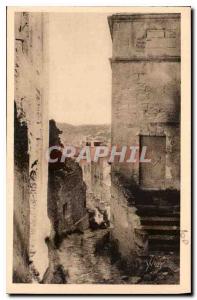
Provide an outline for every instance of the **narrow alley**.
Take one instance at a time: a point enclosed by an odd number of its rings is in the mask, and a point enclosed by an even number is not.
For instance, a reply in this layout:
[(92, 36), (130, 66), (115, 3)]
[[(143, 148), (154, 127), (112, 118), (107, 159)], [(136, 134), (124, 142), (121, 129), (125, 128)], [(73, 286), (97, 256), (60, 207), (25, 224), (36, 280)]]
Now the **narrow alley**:
[(76, 283), (80, 284), (85, 283), (122, 283), (125, 281), (121, 277), (121, 273), (115, 264), (111, 264), (110, 257), (108, 256), (103, 256), (95, 254), (96, 243), (101, 240), (104, 235), (108, 233), (108, 229), (104, 229), (95, 231), (87, 230), (82, 234), (78, 233), (73, 233), (65, 238), (62, 243), (58, 251), (58, 253), (60, 260), (60, 264), (65, 268), (63, 269), (68, 270), (68, 283)]

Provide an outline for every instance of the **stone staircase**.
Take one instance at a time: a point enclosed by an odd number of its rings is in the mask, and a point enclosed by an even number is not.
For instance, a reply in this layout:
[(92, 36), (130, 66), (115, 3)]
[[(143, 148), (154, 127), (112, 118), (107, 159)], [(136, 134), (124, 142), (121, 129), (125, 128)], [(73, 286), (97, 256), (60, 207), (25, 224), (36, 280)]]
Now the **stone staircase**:
[(135, 233), (138, 238), (141, 237), (149, 251), (162, 251), (166, 252), (173, 251), (179, 251), (180, 243), (180, 212), (179, 197), (174, 197), (173, 199), (166, 197), (154, 197), (144, 198), (144, 201), (136, 201), (137, 214), (140, 218), (140, 223), (135, 229)]

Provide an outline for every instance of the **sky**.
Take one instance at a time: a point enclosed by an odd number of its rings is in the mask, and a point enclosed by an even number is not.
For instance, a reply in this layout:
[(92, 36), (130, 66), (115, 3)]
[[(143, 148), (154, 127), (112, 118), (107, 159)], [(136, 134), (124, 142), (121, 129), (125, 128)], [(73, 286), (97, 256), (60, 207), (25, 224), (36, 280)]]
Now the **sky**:
[(57, 121), (75, 125), (88, 124), (109, 124), (111, 121), (111, 68), (109, 58), (111, 57), (112, 43), (107, 18), (107, 14), (101, 13), (50, 13), (49, 18), (49, 98), (49, 116)]

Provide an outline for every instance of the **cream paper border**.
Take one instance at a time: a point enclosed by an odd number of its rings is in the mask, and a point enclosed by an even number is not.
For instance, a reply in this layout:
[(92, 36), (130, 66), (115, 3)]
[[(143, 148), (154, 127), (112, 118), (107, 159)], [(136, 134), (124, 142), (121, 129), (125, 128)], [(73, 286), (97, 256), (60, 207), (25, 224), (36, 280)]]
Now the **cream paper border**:
[[(191, 8), (189, 7), (60, 7), (51, 6), (49, 7), (30, 6), (25, 7), (21, 6), (15, 7), (11, 6), (7, 8), (7, 277), (7, 293), (20, 294), (168, 294), (191, 293)], [(181, 230), (186, 235), (181, 237), (180, 258), (180, 284), (176, 285), (130, 285), (73, 284), (26, 284), (12, 283), (12, 267), (13, 245), (13, 193), (14, 177), (13, 173), (14, 159), (13, 155), (14, 127), (14, 121), (13, 119), (14, 113), (14, 16), (15, 11), (48, 12), (88, 12), (107, 13), (111, 14), (116, 13), (181, 13)], [(187, 245), (186, 240), (189, 242)]]

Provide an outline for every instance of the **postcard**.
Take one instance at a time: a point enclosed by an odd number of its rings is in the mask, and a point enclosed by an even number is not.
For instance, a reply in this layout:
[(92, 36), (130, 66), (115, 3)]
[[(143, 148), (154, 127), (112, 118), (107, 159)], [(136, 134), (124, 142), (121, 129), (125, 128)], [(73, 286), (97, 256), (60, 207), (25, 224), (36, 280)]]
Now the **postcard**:
[(14, 294), (191, 294), (191, 7), (13, 7), (7, 8), (7, 293)]

